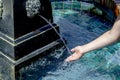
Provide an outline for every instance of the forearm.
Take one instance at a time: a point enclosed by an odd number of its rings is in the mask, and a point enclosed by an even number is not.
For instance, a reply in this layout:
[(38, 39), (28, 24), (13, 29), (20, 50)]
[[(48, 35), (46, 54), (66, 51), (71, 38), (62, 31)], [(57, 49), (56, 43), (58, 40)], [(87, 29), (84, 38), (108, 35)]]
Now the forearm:
[(91, 42), (85, 45), (83, 45), (84, 51), (83, 49), (83, 53), (89, 52), (89, 51), (101, 48), (113, 43), (117, 41), (119, 37), (112, 33), (112, 31), (107, 31), (107, 32), (103, 34), (103, 35)]

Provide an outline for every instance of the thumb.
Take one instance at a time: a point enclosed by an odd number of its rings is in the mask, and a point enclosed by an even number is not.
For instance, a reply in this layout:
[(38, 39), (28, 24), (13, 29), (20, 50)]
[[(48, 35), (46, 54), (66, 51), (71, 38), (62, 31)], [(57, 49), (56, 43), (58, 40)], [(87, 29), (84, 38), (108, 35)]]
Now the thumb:
[(75, 52), (75, 48), (74, 48), (70, 50), (72, 51), (70, 52)]

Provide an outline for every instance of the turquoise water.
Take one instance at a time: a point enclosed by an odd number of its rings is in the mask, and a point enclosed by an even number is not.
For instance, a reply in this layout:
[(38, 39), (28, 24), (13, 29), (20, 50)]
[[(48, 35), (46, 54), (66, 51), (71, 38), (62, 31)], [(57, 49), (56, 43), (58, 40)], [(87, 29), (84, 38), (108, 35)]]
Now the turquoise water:
[[(120, 80), (120, 42), (118, 42), (114, 44), (94, 51), (89, 52), (82, 57), (82, 58), (76, 61), (68, 63), (63, 61), (65, 60), (64, 59), (70, 55), (71, 53), (68, 52), (64, 46), (60, 47), (57, 47), (53, 48), (53, 50), (46, 52), (49, 53), (49, 54), (42, 58), (42, 57), (37, 61), (36, 62), (31, 64), (28, 68), (23, 68), (19, 71), (23, 74), (20, 75), (24, 77), (24, 79), (21, 78), (21, 80)], [(52, 3), (53, 10), (53, 14), (54, 22), (58, 24), (60, 29), (60, 35), (66, 40), (68, 48), (70, 49), (76, 46), (85, 44), (95, 39), (108, 30), (112, 28), (113, 23), (105, 19), (101, 18), (90, 12), (90, 8), (93, 8), (94, 6), (93, 4), (85, 3), (72, 2), (72, 4), (69, 2), (65, 2), (64, 4), (61, 2), (57, 3)], [(98, 11), (98, 13), (101, 13), (101, 11)]]
[[(57, 53), (56, 55), (58, 56), (57, 61), (51, 60), (50, 62), (54, 61), (55, 62), (48, 65), (53, 67), (51, 68), (55, 70), (52, 70), (48, 71), (46, 75), (41, 77), (40, 80), (120, 80), (120, 42), (119, 42), (104, 48), (98, 50), (92, 51), (86, 54), (79, 60), (69, 63), (64, 62), (65, 57), (66, 57), (71, 54), (63, 51), (61, 54)], [(88, 11), (87, 12), (83, 10), (79, 11), (74, 10), (70, 9), (58, 9), (53, 11), (54, 18), (54, 22), (58, 24), (60, 27), (60, 34), (66, 39), (67, 43), (67, 45), (70, 49), (78, 45), (82, 45), (87, 43), (93, 40), (99, 36), (112, 27), (113, 23), (110, 22), (97, 16), (93, 14)], [(55, 65), (56, 64), (58, 65)]]

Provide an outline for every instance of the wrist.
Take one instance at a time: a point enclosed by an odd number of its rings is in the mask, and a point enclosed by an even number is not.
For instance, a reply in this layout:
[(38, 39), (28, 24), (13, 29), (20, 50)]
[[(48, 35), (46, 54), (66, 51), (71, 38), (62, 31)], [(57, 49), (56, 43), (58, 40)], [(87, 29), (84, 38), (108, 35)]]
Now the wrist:
[(88, 52), (91, 51), (89, 47), (90, 46), (84, 45), (81, 47), (83, 48), (81, 52), (83, 53), (83, 54)]

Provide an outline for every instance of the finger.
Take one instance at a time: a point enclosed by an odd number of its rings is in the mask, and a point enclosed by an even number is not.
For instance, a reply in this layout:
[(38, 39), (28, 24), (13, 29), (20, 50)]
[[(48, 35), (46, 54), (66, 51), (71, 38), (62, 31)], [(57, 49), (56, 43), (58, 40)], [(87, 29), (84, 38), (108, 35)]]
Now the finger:
[(75, 56), (75, 53), (73, 54), (64, 60), (67, 62), (70, 62), (76, 60), (74, 54)]
[(67, 62), (70, 62), (71, 56), (73, 55), (70, 56), (64, 60)]
[(65, 61), (67, 62), (71, 62), (72, 60), (69, 58), (68, 57)]
[(74, 48), (70, 50), (72, 51), (70, 52), (75, 52), (75, 48)]
[(77, 60), (72, 58), (68, 58), (64, 61), (69, 62), (71, 62)]
[(67, 62), (70, 62), (69, 58), (68, 58), (64, 60)]
[(72, 49), (70, 50), (73, 52), (75, 52), (79, 46), (78, 46), (76, 47), (75, 47)]

